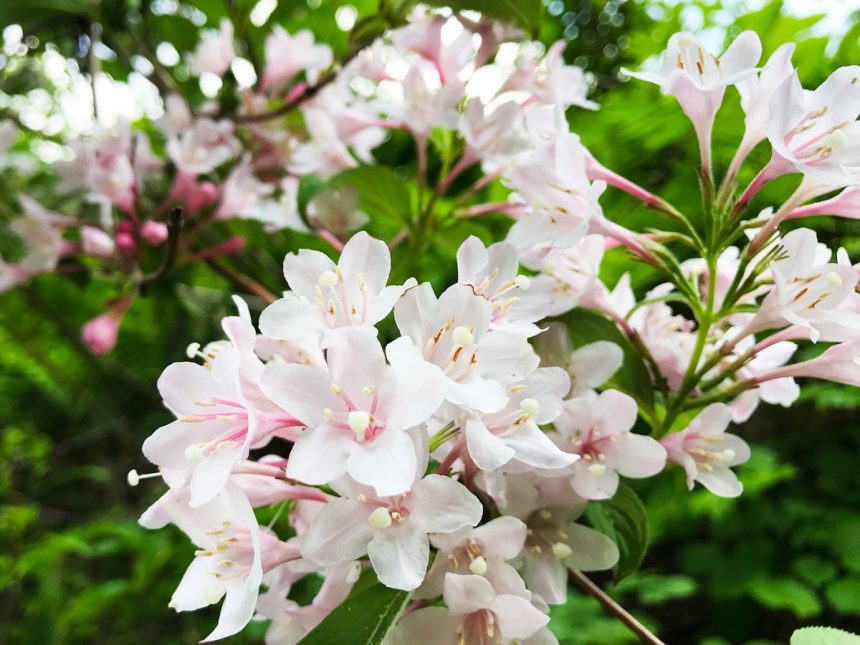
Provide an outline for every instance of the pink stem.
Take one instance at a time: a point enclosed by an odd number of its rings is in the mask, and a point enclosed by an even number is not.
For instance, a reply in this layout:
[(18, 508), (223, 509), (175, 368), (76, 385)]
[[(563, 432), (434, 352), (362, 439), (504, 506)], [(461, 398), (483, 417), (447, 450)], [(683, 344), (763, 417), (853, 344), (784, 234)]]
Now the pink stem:
[(321, 229), (316, 232), (322, 239), (330, 244), (333, 248), (339, 252), (342, 252), (344, 248), (344, 244), (331, 232), (325, 229)]

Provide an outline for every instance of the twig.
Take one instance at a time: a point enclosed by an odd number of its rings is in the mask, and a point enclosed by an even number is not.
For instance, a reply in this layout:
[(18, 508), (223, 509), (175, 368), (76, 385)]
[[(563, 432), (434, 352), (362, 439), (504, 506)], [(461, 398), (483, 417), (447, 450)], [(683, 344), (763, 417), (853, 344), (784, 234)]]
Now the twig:
[(651, 645), (665, 645), (665, 643), (652, 633), (633, 616), (580, 571), (570, 570), (570, 577), (581, 590), (595, 598), (609, 614), (618, 619), (637, 635), (642, 642)]
[(238, 271), (220, 262), (214, 258), (207, 258), (205, 261), (215, 272), (250, 293), (264, 300), (267, 304), (271, 304), (276, 301), (278, 297), (258, 282), (249, 276)]
[(165, 277), (173, 269), (178, 252), (181, 233), (184, 221), (183, 216), (183, 209), (180, 207), (174, 207), (170, 214), (170, 220), (168, 224), (168, 232), (167, 249), (162, 264), (159, 269), (142, 278), (138, 285), (138, 290), (141, 295), (145, 295), (151, 285)]

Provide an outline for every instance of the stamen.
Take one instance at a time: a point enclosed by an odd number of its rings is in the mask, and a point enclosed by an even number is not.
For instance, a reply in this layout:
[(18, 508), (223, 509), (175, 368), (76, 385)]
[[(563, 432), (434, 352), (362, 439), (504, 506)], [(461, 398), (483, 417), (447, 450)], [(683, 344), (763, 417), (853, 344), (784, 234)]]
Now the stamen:
[(517, 275), (514, 280), (515, 286), (521, 289), (525, 290), (529, 288), (530, 284), (530, 280), (527, 276), (523, 275)]
[(470, 572), (476, 575), (484, 575), (488, 568), (486, 560), (484, 557), (479, 555), (470, 562), (469, 567)]
[(588, 466), (588, 470), (590, 474), (596, 477), (602, 477), (606, 472), (606, 466), (602, 463), (594, 463)]
[(186, 354), (189, 359), (192, 359), (200, 355), (200, 350), (201, 346), (200, 343), (194, 342), (188, 345), (186, 349)]
[(151, 478), (158, 477), (162, 474), (159, 471), (151, 473), (139, 474), (137, 470), (131, 469), (127, 474), (127, 479), (128, 485), (132, 487), (136, 487), (141, 481), (139, 480)]
[(559, 559), (563, 559), (569, 557), (573, 551), (570, 546), (562, 542), (557, 542), (552, 545), (552, 551), (554, 556)]
[(336, 273), (330, 270), (326, 270), (321, 273), (318, 280), (321, 287), (328, 288), (332, 287), (338, 283), (338, 277)]
[(201, 463), (205, 458), (205, 454), (203, 450), (203, 445), (197, 443), (193, 443), (188, 446), (184, 452), (184, 456), (186, 460), (193, 464)]
[(382, 529), (390, 527), (392, 523), (392, 518), (387, 508), (383, 507), (378, 507), (372, 512), (368, 518), (370, 525), (378, 529)]
[(474, 335), (467, 327), (459, 326), (454, 328), (452, 335), (454, 342), (461, 347), (464, 346), (471, 345), (474, 341)]
[(540, 404), (536, 399), (532, 398), (527, 398), (522, 400), (520, 404), (520, 408), (527, 416), (532, 417), (536, 416), (540, 409)]
[(362, 435), (365, 431), (370, 423), (370, 416), (368, 412), (359, 410), (349, 412), (348, 417), (348, 424), (352, 430), (357, 435)]

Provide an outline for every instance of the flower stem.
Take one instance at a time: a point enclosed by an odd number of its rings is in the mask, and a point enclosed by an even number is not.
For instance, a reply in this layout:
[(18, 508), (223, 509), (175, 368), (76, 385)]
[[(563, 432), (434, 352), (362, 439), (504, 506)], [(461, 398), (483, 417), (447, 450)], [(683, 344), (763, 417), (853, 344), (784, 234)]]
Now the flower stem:
[(606, 612), (620, 621), (639, 637), (641, 642), (653, 645), (665, 645), (665, 643), (661, 640), (632, 615), (585, 575), (579, 571), (570, 570), (570, 578), (582, 591), (596, 599), (602, 606)]

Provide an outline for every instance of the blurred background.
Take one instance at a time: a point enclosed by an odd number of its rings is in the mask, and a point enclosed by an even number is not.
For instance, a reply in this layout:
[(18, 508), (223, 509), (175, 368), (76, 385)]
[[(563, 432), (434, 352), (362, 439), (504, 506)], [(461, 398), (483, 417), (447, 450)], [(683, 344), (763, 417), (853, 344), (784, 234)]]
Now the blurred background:
[[(185, 358), (185, 345), (220, 338), (218, 322), (229, 310), (230, 285), (201, 265), (176, 272), (170, 285), (160, 284), (130, 311), (113, 354), (95, 359), (80, 340), (80, 325), (101, 311), (113, 292), (109, 276), (47, 275), (0, 297), (0, 643), (86, 643), (105, 636), (115, 643), (195, 643), (214, 623), (214, 610), (176, 615), (166, 605), (194, 549), (176, 529), (148, 532), (137, 526), (136, 517), (163, 491), (153, 479), (131, 489), (125, 482), (128, 469), (150, 470), (139, 452), (143, 439), (169, 419), (154, 386), (165, 365)], [(606, 578), (595, 578), (668, 643), (784, 643), (798, 626), (824, 624), (860, 633), (860, 423), (858, 391), (831, 384), (805, 385), (801, 401), (790, 410), (763, 406), (741, 434), (753, 445), (753, 459), (738, 471), (746, 489), (740, 500), (721, 500), (700, 489), (689, 495), (677, 468), (647, 482), (632, 482), (647, 504), (652, 543), (641, 572), (613, 587)], [(574, 111), (570, 124), (602, 162), (689, 211), (698, 208), (692, 128), (673, 101), (660, 96), (653, 86), (619, 80), (620, 67), (636, 67), (662, 50), (670, 34), (681, 29), (696, 31), (717, 51), (744, 28), (761, 35), (767, 56), (785, 40), (798, 43), (794, 59), (806, 87), (816, 87), (836, 66), (860, 63), (860, 0), (661, 2), (630, 0), (552, 0), (544, 3), (543, 43), (567, 39), (566, 59), (593, 72), (598, 113)], [(192, 84), (181, 57), (196, 45), (200, 26), (214, 27), (241, 4), (224, 0), (82, 0), (78, 2), (38, 0), (22, 8), (0, 2), (0, 118), (15, 118), (25, 134), (0, 163), (0, 218), (6, 220), (18, 211), (15, 195), (24, 192), (61, 211), (65, 203), (55, 194), (50, 163), (63, 155), (60, 138), (92, 129), (92, 90), (77, 71), (94, 72), (101, 121), (107, 126), (123, 115), (147, 130), (162, 111), (147, 57), (190, 97), (216, 96), (221, 87)], [(354, 20), (374, 12), (374, 1), (259, 0), (239, 36), (249, 43), (249, 59), (273, 21), (292, 31), (305, 26), (341, 53)], [(552, 611), (552, 628), (564, 644), (632, 643), (636, 638), (589, 599), (572, 593), (569, 603)], [(284, 253), (309, 243), (297, 233), (264, 234), (255, 224), (229, 223), (249, 237), (248, 250), (231, 260), (276, 292), (283, 288), (280, 264)], [(469, 220), (450, 229), (418, 267), (418, 279), (450, 280), (453, 251), (473, 232), (488, 241), (501, 224)], [(726, 167), (740, 138), (743, 120), (736, 94), (729, 91), (714, 133), (716, 168)], [(856, 261), (860, 255), (860, 223), (836, 219), (808, 222), (831, 247), (844, 246)], [(610, 191), (602, 201), (606, 215), (641, 231), (653, 216), (627, 196)], [(394, 137), (378, 151), (387, 161), (409, 163), (405, 143)], [(756, 199), (763, 207), (791, 190), (791, 179), (772, 184)], [(259, 642), (265, 626), (252, 624), (235, 642)], [(764, 149), (744, 167), (746, 181), (767, 161)], [(624, 264), (610, 253), (604, 272), (610, 284)], [(655, 276), (638, 270), (634, 282), (640, 290), (654, 285)]]

